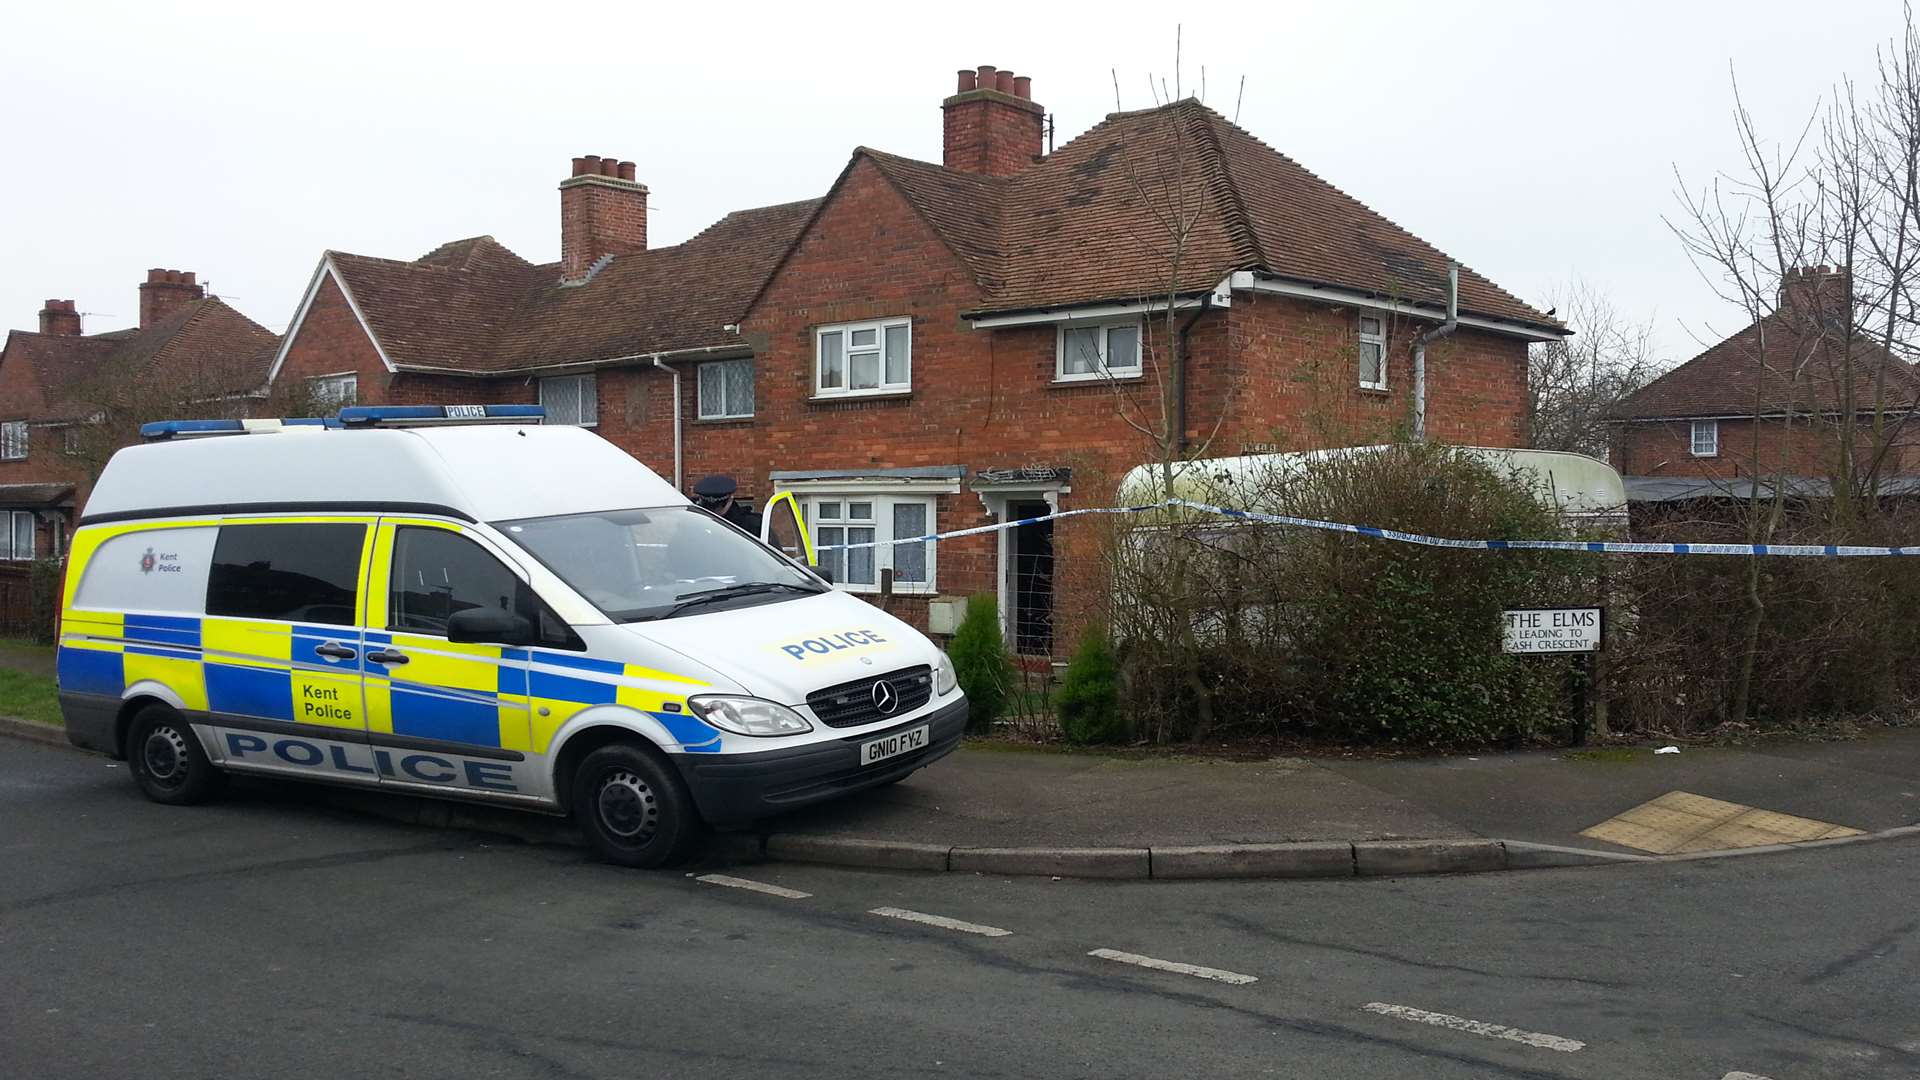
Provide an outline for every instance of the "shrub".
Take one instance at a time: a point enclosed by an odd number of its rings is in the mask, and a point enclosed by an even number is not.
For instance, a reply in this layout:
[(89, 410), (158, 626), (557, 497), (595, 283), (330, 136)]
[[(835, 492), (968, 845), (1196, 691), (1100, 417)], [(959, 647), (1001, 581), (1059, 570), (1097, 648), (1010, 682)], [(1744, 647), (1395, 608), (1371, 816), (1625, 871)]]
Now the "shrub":
[(1088, 632), (1068, 664), (1062, 683), (1055, 695), (1055, 705), (1062, 734), (1067, 742), (1078, 745), (1121, 742), (1130, 735), (1126, 716), (1120, 709), (1118, 664), (1104, 631), (1096, 627)]
[(1005, 710), (1008, 695), (1014, 683), (1014, 670), (1001, 629), (996, 599), (991, 593), (969, 596), (963, 621), (949, 644), (948, 653), (954, 664), (959, 683), (969, 699), (969, 726), (977, 733), (986, 733)]
[[(1171, 521), (1116, 538), (1114, 632), (1124, 657), (1129, 709), (1155, 742), (1196, 738), (1193, 702), (1204, 691), (1222, 728), (1246, 734), (1432, 746), (1512, 743), (1564, 718), (1570, 665), (1566, 657), (1506, 655), (1501, 649), (1501, 612), (1508, 607), (1580, 606), (1599, 602), (1598, 563), (1559, 553), (1432, 548), (1354, 534), (1196, 518)], [(1295, 462), (1220, 496), (1288, 516), (1372, 525), (1450, 538), (1552, 538), (1568, 534), (1557, 513), (1537, 500), (1524, 476), (1502, 474), (1481, 458), (1442, 446), (1408, 444), (1368, 453), (1334, 454)], [(1182, 635), (1199, 641), (1199, 678), (1179, 653)]]
[(29, 598), (30, 618), (29, 635), (34, 641), (45, 644), (53, 644), (61, 598), (59, 594), (64, 566), (62, 560), (56, 557), (34, 560), (29, 571)]

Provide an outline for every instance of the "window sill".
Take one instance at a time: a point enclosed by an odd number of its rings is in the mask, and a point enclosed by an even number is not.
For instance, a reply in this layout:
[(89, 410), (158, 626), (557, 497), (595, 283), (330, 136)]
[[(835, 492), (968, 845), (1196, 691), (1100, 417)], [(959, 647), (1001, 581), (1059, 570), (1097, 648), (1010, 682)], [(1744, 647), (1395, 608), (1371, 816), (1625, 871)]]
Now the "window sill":
[(1390, 387), (1383, 385), (1377, 385), (1359, 384), (1357, 388), (1361, 393), (1374, 395), (1382, 397), (1389, 397), (1392, 393)]
[(713, 417), (696, 417), (693, 422), (697, 425), (708, 426), (742, 426), (751, 424), (755, 418), (752, 414), (743, 416)]
[(889, 401), (909, 399), (914, 395), (912, 389), (881, 392), (865, 392), (845, 394), (823, 395), (816, 394), (808, 399), (809, 403), (817, 405), (850, 404), (868, 401)]
[(1102, 385), (1116, 383), (1137, 383), (1143, 381), (1144, 375), (1141, 371), (1125, 374), (1105, 374), (1070, 376), (1061, 376), (1056, 374), (1050, 385), (1054, 387), (1070, 387), (1090, 385)]

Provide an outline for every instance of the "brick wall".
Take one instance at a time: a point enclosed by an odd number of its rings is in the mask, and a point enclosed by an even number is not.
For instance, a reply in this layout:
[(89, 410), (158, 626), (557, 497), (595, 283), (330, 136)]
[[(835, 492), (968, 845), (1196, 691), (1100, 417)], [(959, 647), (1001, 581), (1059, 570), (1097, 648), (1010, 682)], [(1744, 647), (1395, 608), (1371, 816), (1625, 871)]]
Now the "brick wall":
[[(1616, 426), (1613, 439), (1615, 467), (1624, 475), (1716, 478), (1725, 479), (1778, 473), (1815, 477), (1827, 475), (1833, 467), (1841, 439), (1836, 420), (1796, 418), (1791, 424), (1779, 419), (1719, 419), (1718, 453), (1710, 458), (1692, 455), (1692, 424), (1689, 420), (1635, 422)], [(1883, 472), (1890, 475), (1920, 473), (1920, 429), (1909, 425), (1901, 430)], [(1863, 465), (1872, 451), (1871, 434), (1863, 433), (1857, 439), (1856, 457)]]
[[(73, 507), (82, 506), (91, 483), (86, 468), (63, 452), (64, 429), (41, 426), (34, 421), (44, 418), (46, 410), (37, 378), (32, 366), (23, 359), (0, 362), (0, 421), (28, 420), (28, 454), (24, 460), (0, 460), (0, 484), (29, 484), (56, 483), (77, 485)], [(52, 555), (53, 537), (46, 511), (36, 507), (35, 555), (40, 556)], [(72, 514), (62, 513), (62, 529), (70, 533)], [(0, 511), (14, 509), (11, 505), (0, 503)]]

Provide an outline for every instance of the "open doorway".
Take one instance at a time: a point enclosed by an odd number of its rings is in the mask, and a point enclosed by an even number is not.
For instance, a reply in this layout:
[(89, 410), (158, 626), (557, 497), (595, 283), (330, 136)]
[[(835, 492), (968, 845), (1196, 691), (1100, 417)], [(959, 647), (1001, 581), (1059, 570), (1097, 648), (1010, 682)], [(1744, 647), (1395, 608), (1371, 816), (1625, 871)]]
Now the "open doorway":
[[(1029, 656), (1050, 656), (1053, 648), (1054, 607), (1054, 521), (1048, 520), (1016, 527), (1010, 531), (1005, 571), (1008, 575), (1006, 594), (1012, 602), (1008, 620), (1016, 653)], [(1013, 520), (1044, 517), (1053, 511), (1046, 501), (1008, 501), (1007, 516)]]

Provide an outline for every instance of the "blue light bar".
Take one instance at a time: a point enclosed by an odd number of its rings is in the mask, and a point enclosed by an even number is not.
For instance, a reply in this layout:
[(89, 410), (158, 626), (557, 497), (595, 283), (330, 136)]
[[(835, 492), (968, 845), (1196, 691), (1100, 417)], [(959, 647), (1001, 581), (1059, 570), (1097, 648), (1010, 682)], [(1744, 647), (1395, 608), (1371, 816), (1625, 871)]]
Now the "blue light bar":
[(484, 405), (349, 406), (341, 409), (338, 416), (340, 423), (351, 426), (363, 426), (389, 422), (452, 422), (498, 420), (524, 420), (539, 421), (544, 419), (544, 408), (538, 405), (506, 404)]
[(340, 422), (335, 418), (307, 418), (175, 420), (151, 422), (141, 424), (140, 435), (147, 439), (165, 439), (182, 436), (224, 435), (274, 431), (284, 427), (341, 427)]

